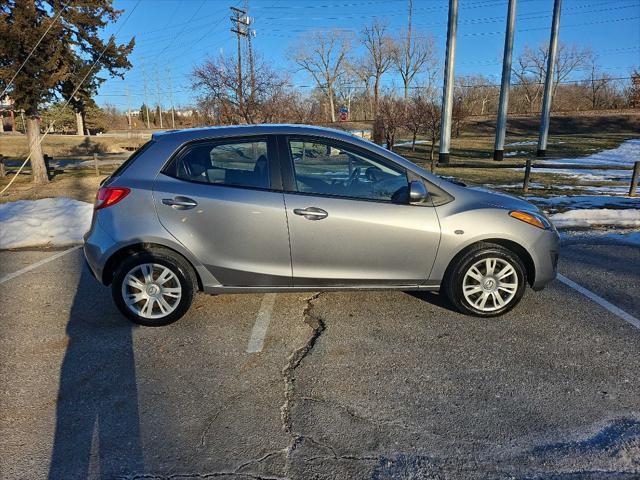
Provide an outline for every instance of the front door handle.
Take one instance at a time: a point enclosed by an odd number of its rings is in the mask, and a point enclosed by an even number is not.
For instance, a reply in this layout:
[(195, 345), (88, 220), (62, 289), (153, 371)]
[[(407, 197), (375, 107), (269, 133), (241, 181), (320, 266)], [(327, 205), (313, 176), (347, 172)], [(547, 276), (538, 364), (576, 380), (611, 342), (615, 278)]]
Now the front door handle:
[(197, 206), (197, 202), (187, 197), (177, 196), (172, 199), (166, 198), (167, 199), (162, 199), (162, 203), (171, 207), (178, 210), (182, 210), (191, 209)]
[(307, 219), (312, 220), (320, 220), (325, 218), (329, 215), (325, 210), (315, 207), (309, 207), (302, 209), (294, 209), (293, 211), (295, 215), (303, 216)]

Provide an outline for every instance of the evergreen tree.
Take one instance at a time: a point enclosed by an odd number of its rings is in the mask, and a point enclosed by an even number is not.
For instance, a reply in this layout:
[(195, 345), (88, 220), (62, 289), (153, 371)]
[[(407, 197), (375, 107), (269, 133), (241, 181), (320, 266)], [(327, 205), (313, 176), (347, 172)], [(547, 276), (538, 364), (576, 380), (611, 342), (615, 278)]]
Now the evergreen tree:
[[(70, 1), (65, 8), (63, 0), (5, 0), (0, 3), (0, 91), (8, 87), (8, 94), (15, 102), (15, 108), (24, 110), (27, 117), (27, 136), (29, 140), (33, 181), (37, 183), (46, 183), (48, 179), (40, 145), (40, 127), (39, 108), (58, 95), (68, 99), (95, 60), (105, 50), (94, 70), (72, 100), (78, 102), (73, 108), (82, 108), (102, 80), (96, 75), (102, 68), (112, 75), (120, 75), (132, 65), (126, 60), (134, 45), (134, 40), (120, 46), (110, 39), (106, 44), (97, 34), (110, 23), (115, 22), (123, 11), (113, 9), (112, 0)], [(7, 84), (49, 27), (51, 27), (16, 77), (11, 85)]]

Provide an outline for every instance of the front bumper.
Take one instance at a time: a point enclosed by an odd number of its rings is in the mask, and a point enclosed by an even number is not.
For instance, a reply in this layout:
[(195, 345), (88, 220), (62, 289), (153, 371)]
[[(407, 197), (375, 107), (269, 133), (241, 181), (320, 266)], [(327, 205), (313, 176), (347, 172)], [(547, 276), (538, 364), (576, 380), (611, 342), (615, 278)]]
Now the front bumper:
[(560, 239), (558, 233), (554, 230), (549, 230), (536, 241), (530, 252), (534, 261), (535, 273), (535, 278), (532, 287), (536, 291), (544, 288), (549, 283), (556, 278), (558, 261), (560, 246)]

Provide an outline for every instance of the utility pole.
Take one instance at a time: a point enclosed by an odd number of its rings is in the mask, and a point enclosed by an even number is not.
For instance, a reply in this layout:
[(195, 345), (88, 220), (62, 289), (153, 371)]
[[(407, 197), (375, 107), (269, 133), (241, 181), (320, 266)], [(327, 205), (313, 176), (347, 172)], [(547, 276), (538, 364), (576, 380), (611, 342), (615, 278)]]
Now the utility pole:
[(512, 57), (514, 38), (514, 32), (516, 13), (516, 4), (517, 0), (509, 0), (507, 18), (502, 74), (497, 121), (495, 144), (493, 159), (497, 161), (503, 160), (504, 156), (504, 148), (506, 132), (506, 125), (508, 110), (508, 105), (512, 64)]
[(248, 55), (250, 74), (250, 93), (252, 100), (254, 95), (255, 87), (255, 80), (254, 63), (252, 45), (252, 39), (255, 35), (255, 31), (251, 27), (253, 20), (248, 14), (249, 10), (249, 0), (244, 0), (244, 9), (246, 13), (244, 17), (243, 22), (245, 26), (245, 35), (247, 39)]
[(538, 157), (544, 157), (546, 153), (550, 115), (553, 92), (553, 79), (554, 71), (557, 55), (558, 38), (561, 8), (562, 0), (554, 0), (553, 16), (548, 55), (548, 59), (544, 89), (543, 105), (542, 110), (540, 131), (537, 154)]
[(147, 129), (150, 129), (149, 115), (148, 102), (148, 84), (146, 70), (143, 64), (142, 69), (143, 67), (144, 89), (144, 99), (145, 113), (146, 123)]
[(439, 163), (445, 164), (449, 164), (449, 157), (453, 100), (454, 74), (458, 9), (458, 0), (449, 0), (448, 22), (445, 66), (444, 81), (442, 103), (442, 111), (439, 154)]
[(173, 100), (173, 88), (172, 84), (171, 71), (170, 67), (167, 67), (167, 72), (169, 87), (169, 92), (171, 109), (171, 113), (172, 129), (175, 129), (175, 110)]
[(159, 76), (157, 67), (157, 65), (155, 69), (156, 83), (156, 92), (157, 96), (158, 108), (160, 120), (160, 128), (163, 129), (162, 107), (159, 82)]
[(232, 22), (231, 32), (236, 33), (237, 39), (237, 62), (238, 78), (237, 95), (239, 110), (242, 111), (243, 107), (243, 90), (242, 67), (242, 49), (241, 38), (247, 34), (243, 24), (246, 13), (244, 10), (234, 7), (229, 7), (234, 15), (230, 18)]
[(126, 90), (127, 99), (128, 111), (127, 109), (128, 130), (128, 138), (132, 137), (131, 136), (132, 122), (131, 109), (131, 105), (130, 92), (128, 86), (127, 86), (125, 90)]
[[(408, 20), (406, 40), (406, 44), (404, 49), (405, 59), (405, 68), (409, 68), (411, 58), (412, 34), (412, 20), (413, 0), (408, 0)], [(408, 98), (408, 86), (405, 82), (404, 89), (404, 100), (406, 101)]]

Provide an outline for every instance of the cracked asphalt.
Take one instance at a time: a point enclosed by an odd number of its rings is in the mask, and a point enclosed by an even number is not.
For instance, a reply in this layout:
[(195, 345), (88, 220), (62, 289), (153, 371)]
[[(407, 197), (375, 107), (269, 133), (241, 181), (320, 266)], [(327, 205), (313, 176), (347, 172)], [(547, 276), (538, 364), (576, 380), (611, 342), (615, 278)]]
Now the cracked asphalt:
[[(98, 284), (83, 266), (81, 251), (72, 252), (0, 285), (0, 479), (178, 479), (201, 478), (256, 479), (521, 479), (640, 479), (640, 330), (558, 281), (539, 293), (528, 291), (520, 306), (501, 318), (482, 320), (461, 316), (436, 294), (391, 292), (277, 294), (262, 352), (245, 353), (263, 295), (198, 296), (190, 312), (175, 325), (153, 329), (132, 326), (118, 314), (107, 289)], [(560, 272), (631, 314), (640, 318), (640, 249), (630, 246), (573, 242), (563, 248)], [(52, 255), (51, 251), (4, 251), (0, 253), (0, 277)]]

